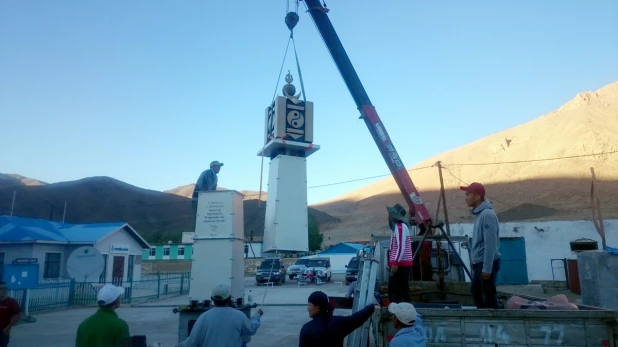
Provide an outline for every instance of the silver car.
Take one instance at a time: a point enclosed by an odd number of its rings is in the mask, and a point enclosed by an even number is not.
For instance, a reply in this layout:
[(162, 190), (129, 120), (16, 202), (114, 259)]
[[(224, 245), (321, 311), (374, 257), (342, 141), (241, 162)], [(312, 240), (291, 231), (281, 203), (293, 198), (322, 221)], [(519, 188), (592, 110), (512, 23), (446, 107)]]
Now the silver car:
[(304, 271), (309, 260), (307, 256), (302, 258), (298, 259), (294, 264), (288, 267), (287, 272), (288, 275), (290, 280), (292, 280), (298, 277)]

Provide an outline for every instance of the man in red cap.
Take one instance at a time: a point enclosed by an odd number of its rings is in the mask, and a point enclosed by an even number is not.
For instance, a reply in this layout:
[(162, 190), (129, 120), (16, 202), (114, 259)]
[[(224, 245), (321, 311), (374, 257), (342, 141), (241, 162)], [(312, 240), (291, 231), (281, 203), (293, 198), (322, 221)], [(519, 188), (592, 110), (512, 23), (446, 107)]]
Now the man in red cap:
[(499, 222), (491, 203), (485, 199), (485, 189), (483, 185), (475, 182), (466, 187), (460, 187), (461, 190), (465, 192), (465, 199), (467, 206), (471, 208), (471, 212), (475, 217), (470, 251), (473, 270), (473, 277), (471, 283), (471, 291), (475, 304), (479, 309), (484, 308), (498, 309), (496, 290), (496, 284), (497, 274), (500, 268), (499, 237)]

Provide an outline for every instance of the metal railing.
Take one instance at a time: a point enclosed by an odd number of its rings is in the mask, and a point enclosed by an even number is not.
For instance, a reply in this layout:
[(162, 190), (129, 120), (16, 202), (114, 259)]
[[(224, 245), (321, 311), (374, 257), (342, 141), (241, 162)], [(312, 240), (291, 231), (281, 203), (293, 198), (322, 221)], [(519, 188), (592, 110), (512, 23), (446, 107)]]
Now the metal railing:
[(107, 283), (111, 283), (125, 288), (125, 292), (122, 296), (122, 304), (129, 304), (189, 294), (190, 272), (167, 273), (142, 274), (139, 280), (115, 278), (110, 282), (93, 281), (83, 282), (78, 282), (73, 279), (47, 279), (40, 281), (38, 287), (28, 290), (26, 299), (26, 290), (13, 291), (11, 296), (20, 303), (24, 312), (27, 303), (29, 313), (52, 309), (65, 308), (78, 305), (97, 305), (97, 296), (99, 289)]

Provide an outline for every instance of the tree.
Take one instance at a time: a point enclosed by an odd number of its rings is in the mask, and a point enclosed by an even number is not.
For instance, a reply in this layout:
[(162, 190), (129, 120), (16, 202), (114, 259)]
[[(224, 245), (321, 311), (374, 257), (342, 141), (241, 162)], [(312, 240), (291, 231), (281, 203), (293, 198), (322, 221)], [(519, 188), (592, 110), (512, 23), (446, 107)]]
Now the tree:
[(312, 213), (308, 213), (308, 225), (309, 245), (309, 249), (312, 253), (321, 249), (324, 237), (320, 230), (320, 226), (315, 217)]

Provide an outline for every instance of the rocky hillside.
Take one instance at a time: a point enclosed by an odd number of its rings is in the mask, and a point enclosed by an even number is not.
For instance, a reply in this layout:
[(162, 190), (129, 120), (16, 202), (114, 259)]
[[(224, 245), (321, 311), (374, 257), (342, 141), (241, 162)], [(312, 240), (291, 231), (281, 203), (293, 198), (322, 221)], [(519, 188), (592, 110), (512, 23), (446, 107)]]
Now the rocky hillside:
[[(25, 217), (48, 219), (61, 221), (63, 216), (65, 201), (67, 206), (66, 210), (65, 221), (69, 223), (92, 223), (126, 221), (134, 227), (150, 242), (180, 241), (182, 231), (193, 231), (193, 219), (190, 199), (174, 194), (140, 188), (109, 177), (92, 177), (74, 181), (48, 184), (32, 179), (17, 175), (0, 174), (0, 214), (10, 214), (13, 195), (16, 191), (16, 202), (13, 215)], [(255, 192), (246, 191), (244, 204), (245, 222), (245, 231), (247, 238), (252, 234), (257, 240), (263, 235), (265, 208), (265, 203), (259, 204)], [(324, 212), (312, 210), (320, 223), (330, 223), (338, 221)]]
[[(439, 182), (437, 167), (432, 167), (438, 160), (443, 163), (449, 221), (457, 223), (471, 220), (458, 186), (476, 181), (486, 185), (489, 196), (502, 221), (585, 219), (591, 219), (590, 203), (591, 167), (594, 167), (598, 181), (597, 194), (601, 201), (605, 218), (618, 218), (618, 153), (618, 81), (598, 90), (581, 93), (558, 109), (527, 123), (487, 137), (426, 160), (410, 168), (410, 174), (430, 212), (435, 215), (438, 200)], [(329, 224), (324, 232), (334, 242), (388, 232), (385, 222), (385, 204), (405, 203), (393, 179), (387, 178), (334, 199), (312, 206), (322, 211), (340, 218), (342, 222)]]

